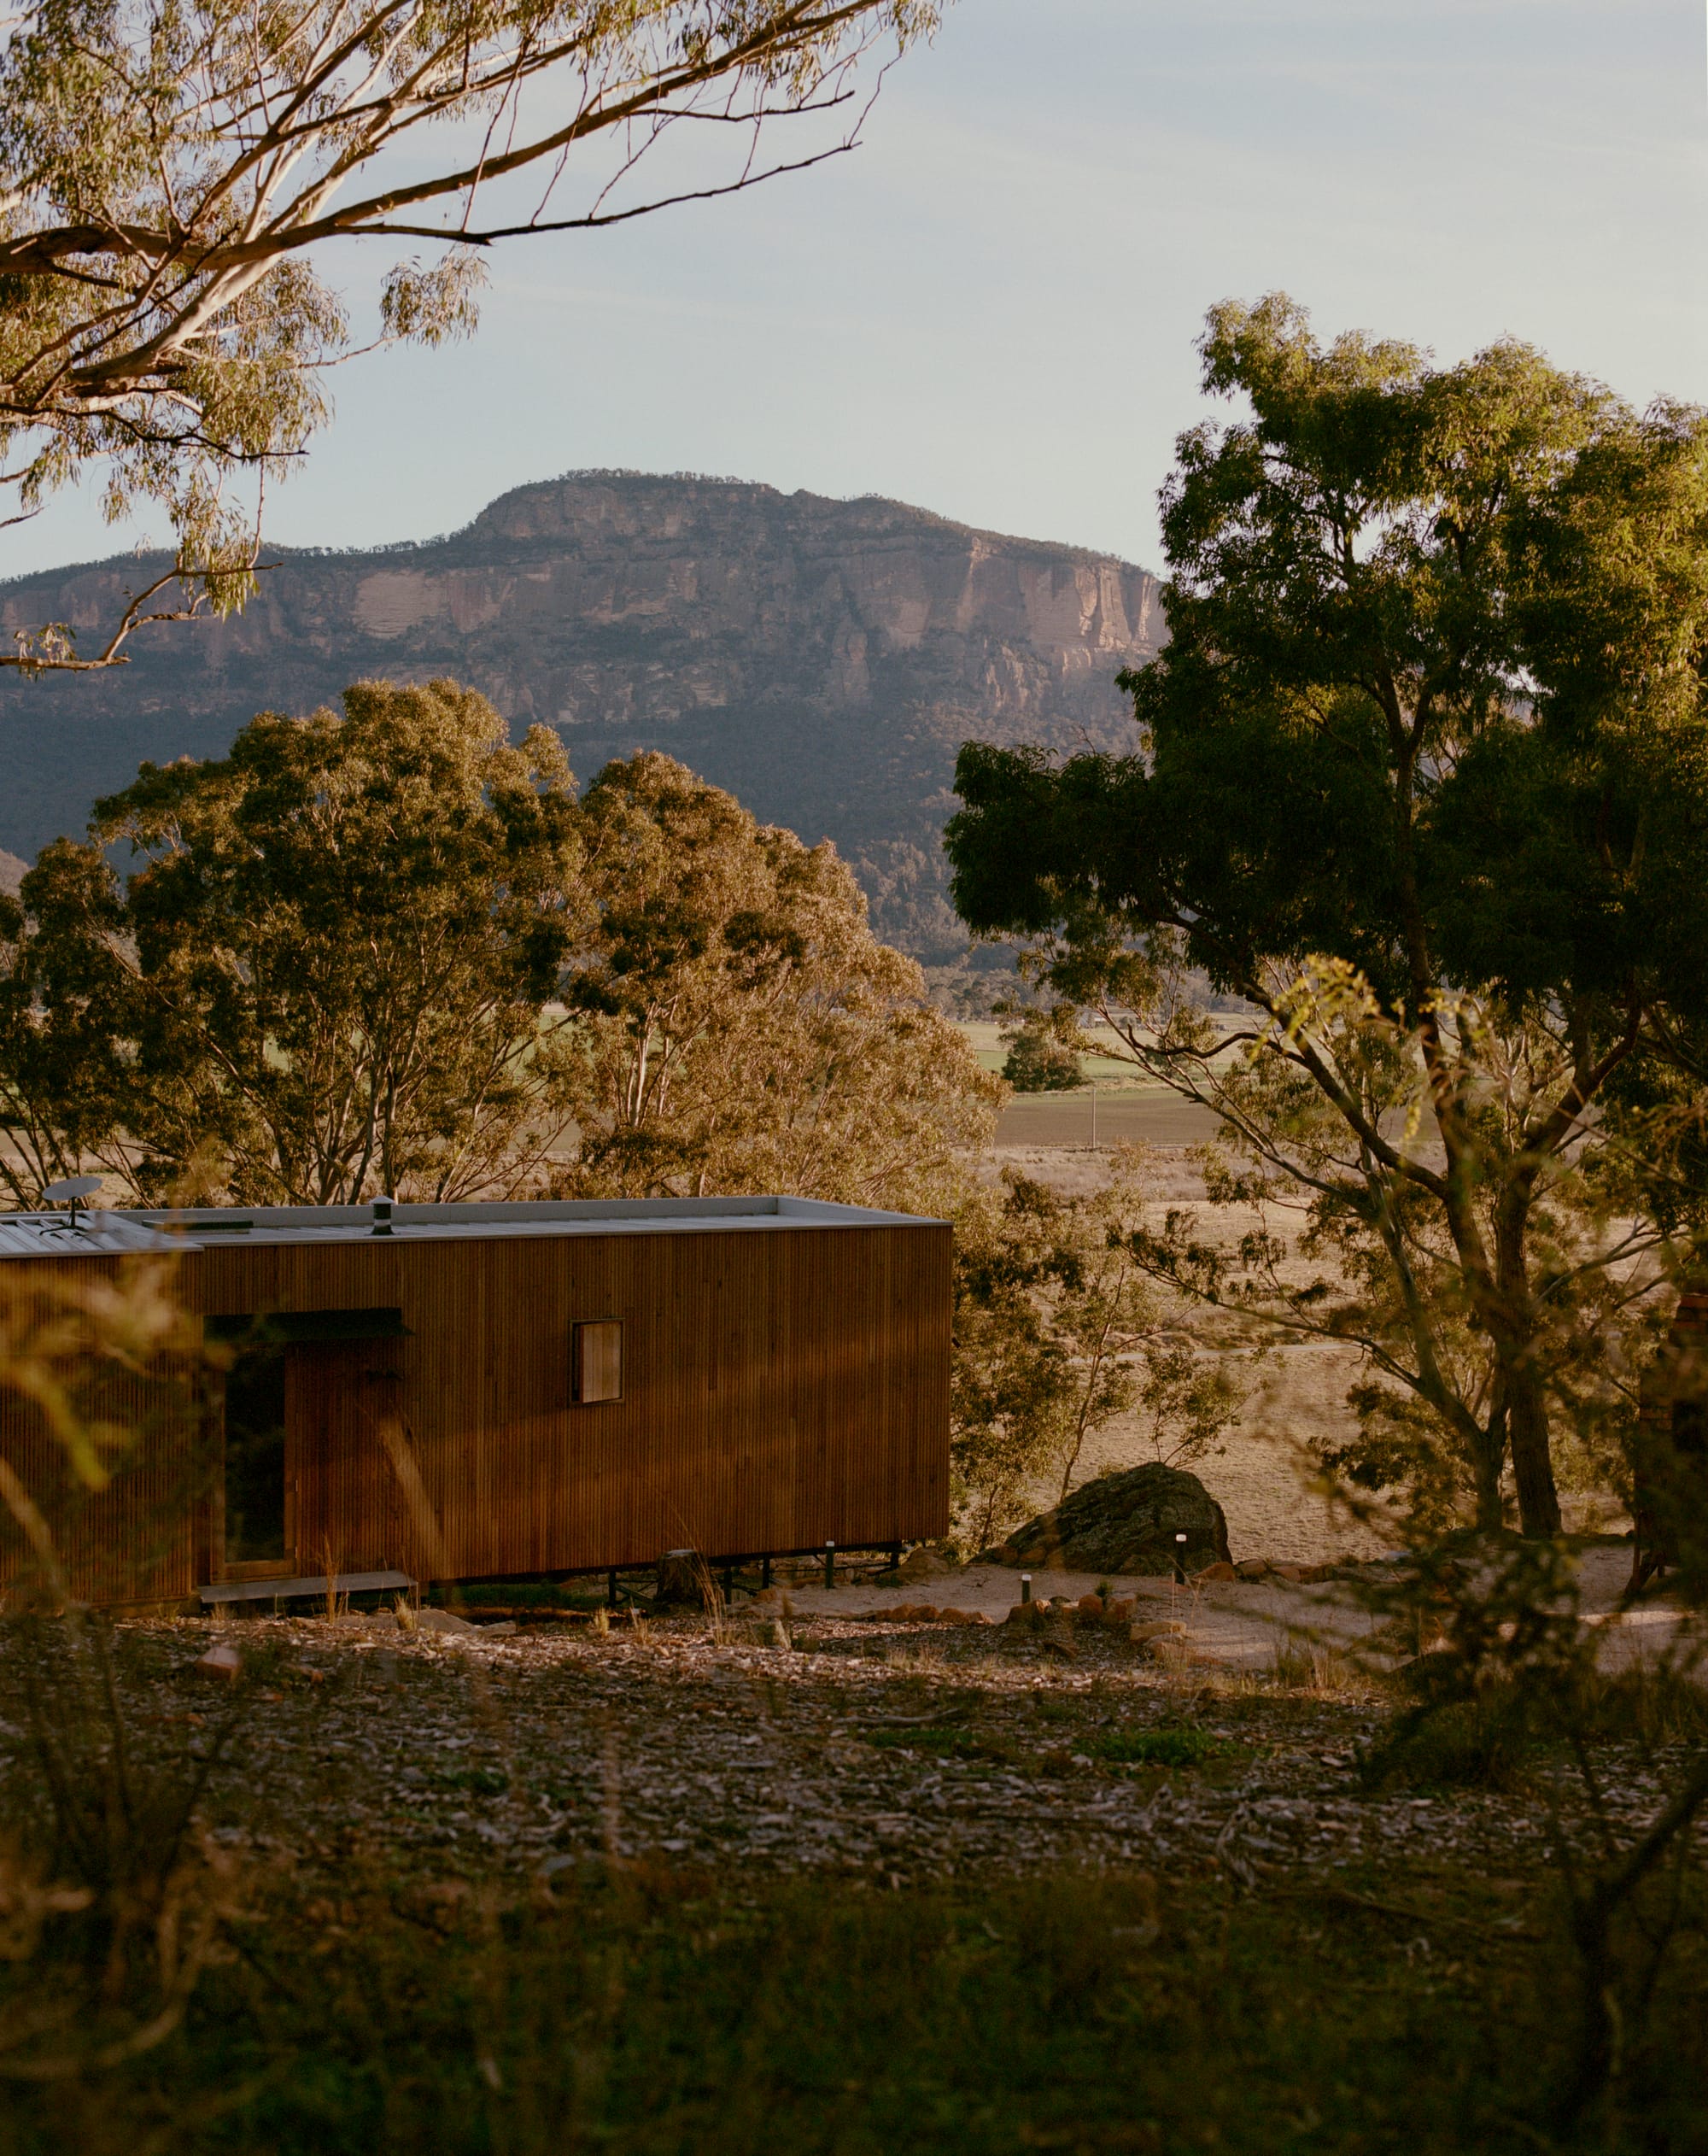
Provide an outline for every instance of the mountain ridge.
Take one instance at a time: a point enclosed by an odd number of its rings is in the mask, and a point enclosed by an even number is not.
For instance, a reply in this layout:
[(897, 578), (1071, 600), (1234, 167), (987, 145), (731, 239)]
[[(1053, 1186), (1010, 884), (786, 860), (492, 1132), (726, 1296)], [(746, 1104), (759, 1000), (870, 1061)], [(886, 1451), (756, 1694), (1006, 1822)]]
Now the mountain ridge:
[[(848, 500), (689, 475), (582, 472), (506, 490), (455, 533), (372, 549), (281, 549), (248, 609), (231, 620), (144, 632), (126, 669), (0, 685), (0, 750), (12, 780), (0, 809), (0, 846), (28, 854), (58, 831), (81, 829), (94, 797), (125, 783), (143, 759), (218, 755), (254, 711), (315, 709), (356, 678), (453, 676), (485, 692), (515, 728), (540, 720), (556, 727), (583, 782), (612, 757), (658, 747), (737, 794), (757, 817), (834, 841), (863, 877), (880, 931), (927, 960), (946, 961), (966, 940), (948, 909), (938, 835), (950, 808), (954, 753), (964, 737), (1114, 747), (1131, 739), (1131, 714), (1114, 676), (1150, 656), (1165, 634), (1155, 577), (1100, 551), (986, 531), (879, 495)], [(8, 630), (54, 618), (95, 636), (149, 565), (125, 556), (14, 579), (0, 588), (0, 618)]]

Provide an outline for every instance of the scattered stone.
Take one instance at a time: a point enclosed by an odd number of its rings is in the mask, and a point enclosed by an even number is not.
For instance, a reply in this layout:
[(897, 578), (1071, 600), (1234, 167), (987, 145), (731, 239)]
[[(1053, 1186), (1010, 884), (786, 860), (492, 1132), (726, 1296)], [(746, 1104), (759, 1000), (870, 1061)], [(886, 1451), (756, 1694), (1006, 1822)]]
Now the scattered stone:
[(234, 1682), (240, 1676), (243, 1667), (243, 1658), (236, 1648), (225, 1642), (217, 1642), (197, 1658), (194, 1667), (202, 1676), (227, 1683)]
[(1135, 1645), (1145, 1646), (1159, 1639), (1183, 1638), (1186, 1631), (1185, 1625), (1175, 1620), (1149, 1620), (1132, 1623), (1129, 1630), (1129, 1638)]
[(1249, 1559), (1242, 1561), (1233, 1567), (1234, 1576), (1241, 1581), (1249, 1583), (1261, 1581), (1269, 1575), (1272, 1568), (1266, 1559)]
[(416, 1613), (416, 1629), (423, 1632), (447, 1635), (466, 1635), (473, 1633), (478, 1628), (466, 1620), (450, 1611), (435, 1608), (425, 1608)]
[(1062, 1504), (1018, 1529), (993, 1556), (1005, 1565), (1091, 1573), (1095, 1575), (1168, 1575), (1179, 1562), (1190, 1573), (1231, 1558), (1225, 1514), (1196, 1474), (1154, 1462), (1123, 1472), (1098, 1476), (1072, 1492)]
[(960, 1568), (955, 1561), (929, 1544), (921, 1544), (911, 1550), (892, 1576), (902, 1583), (910, 1583), (955, 1572)]
[(865, 1613), (868, 1621), (878, 1622), (930, 1623), (953, 1625), (983, 1625), (990, 1621), (982, 1613), (949, 1606), (939, 1607), (931, 1603), (903, 1603)]
[(1206, 1567), (1191, 1576), (1195, 1581), (1202, 1584), (1233, 1581), (1240, 1576), (1237, 1569), (1232, 1562), (1219, 1561)]
[(502, 1620), (474, 1627), (483, 1637), (490, 1638), (515, 1635), (519, 1628), (514, 1620)]

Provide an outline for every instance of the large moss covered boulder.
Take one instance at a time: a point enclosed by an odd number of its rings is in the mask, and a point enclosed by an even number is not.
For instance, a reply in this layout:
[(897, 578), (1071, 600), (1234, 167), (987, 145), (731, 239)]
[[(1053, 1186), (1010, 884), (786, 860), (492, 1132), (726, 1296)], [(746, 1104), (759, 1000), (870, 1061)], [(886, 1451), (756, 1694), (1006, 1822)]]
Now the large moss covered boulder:
[(1231, 1561), (1224, 1511), (1194, 1473), (1154, 1462), (1135, 1468), (1097, 1477), (1073, 1491), (1062, 1504), (1017, 1529), (992, 1555), (1003, 1564), (1109, 1574), (1168, 1574), (1179, 1557), (1188, 1573), (1217, 1561)]

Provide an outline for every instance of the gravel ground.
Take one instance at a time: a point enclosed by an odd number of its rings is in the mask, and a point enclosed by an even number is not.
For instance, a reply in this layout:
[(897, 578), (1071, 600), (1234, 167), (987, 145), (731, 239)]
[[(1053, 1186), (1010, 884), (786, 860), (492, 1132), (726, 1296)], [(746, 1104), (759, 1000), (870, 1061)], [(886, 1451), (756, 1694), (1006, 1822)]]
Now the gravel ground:
[[(547, 1878), (584, 1865), (655, 1857), (677, 1865), (866, 1873), (898, 1884), (977, 1868), (1127, 1864), (1220, 1870), (1244, 1884), (1290, 1874), (1329, 1881), (1348, 1866), (1471, 1864), (1493, 1882), (1547, 1860), (1547, 1806), (1535, 1797), (1369, 1796), (1354, 1778), (1355, 1757), (1378, 1722), (1378, 1701), (1355, 1688), (1290, 1694), (1183, 1657), (1161, 1668), (1114, 1635), (1078, 1632), (1071, 1649), (981, 1627), (945, 1627), (798, 1609), (794, 1649), (722, 1644), (702, 1618), (618, 1622), (606, 1636), (583, 1626), (440, 1636), (400, 1631), (394, 1621), (252, 1619), (225, 1633), (244, 1655), (244, 1679), (228, 1690), (195, 1667), (215, 1633), (200, 1621), (122, 1627), (118, 1655), (132, 1746), (142, 1772), (183, 1772), (231, 1727), (204, 1804), (216, 1840), (335, 1889), (341, 1864), (359, 1850), (426, 1884), (481, 1870)], [(1187, 1725), (1208, 1752), (1196, 1765), (1121, 1766), (1108, 1751)], [(1630, 1760), (1613, 1775), (1616, 1808), (1634, 1825), (1654, 1811), (1659, 1784)], [(24, 1801), (25, 1732), (14, 1717), (1, 1733), (9, 1810)]]

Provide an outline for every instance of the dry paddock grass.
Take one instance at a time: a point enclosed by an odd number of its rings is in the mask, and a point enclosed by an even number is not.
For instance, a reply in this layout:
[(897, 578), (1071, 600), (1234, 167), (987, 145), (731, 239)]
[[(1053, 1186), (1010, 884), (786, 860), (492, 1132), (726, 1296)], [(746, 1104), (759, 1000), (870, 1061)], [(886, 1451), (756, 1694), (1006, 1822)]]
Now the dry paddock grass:
[[(1395, 1538), (1349, 1519), (1315, 1486), (1310, 1462), (1313, 1448), (1344, 1440), (1357, 1427), (1346, 1396), (1361, 1370), (1356, 1350), (1331, 1344), (1278, 1342), (1261, 1350), (1231, 1344), (1225, 1321), (1213, 1313), (1182, 1309), (1180, 1321), (1202, 1345), (1237, 1355), (1251, 1386), (1241, 1421), (1193, 1468), (1225, 1510), (1233, 1556), (1306, 1563), (1377, 1555), (1395, 1545)], [(1238, 1207), (1214, 1212), (1205, 1204), (1202, 1181), (1188, 1146), (1160, 1145), (1150, 1146), (1146, 1171), (1157, 1224), (1172, 1206), (1199, 1209), (1205, 1232), (1231, 1240), (1256, 1224), (1255, 1216)], [(1002, 1146), (990, 1158), (993, 1178), (1009, 1165), (1068, 1196), (1085, 1196), (1099, 1186), (1107, 1172), (1107, 1156), (1082, 1145)], [(1135, 1415), (1119, 1418), (1089, 1442), (1076, 1479), (1138, 1464), (1153, 1456), (1147, 1432)], [(1576, 1532), (1623, 1532), (1629, 1521), (1617, 1501), (1603, 1493), (1586, 1492), (1564, 1498), (1567, 1528)], [(1041, 1486), (1036, 1496), (1041, 1509), (1053, 1494)]]

